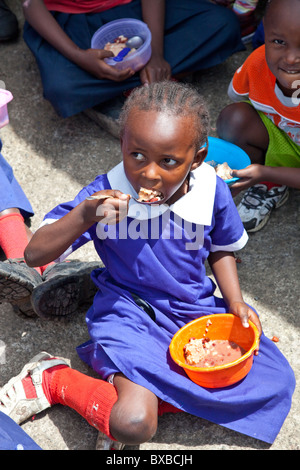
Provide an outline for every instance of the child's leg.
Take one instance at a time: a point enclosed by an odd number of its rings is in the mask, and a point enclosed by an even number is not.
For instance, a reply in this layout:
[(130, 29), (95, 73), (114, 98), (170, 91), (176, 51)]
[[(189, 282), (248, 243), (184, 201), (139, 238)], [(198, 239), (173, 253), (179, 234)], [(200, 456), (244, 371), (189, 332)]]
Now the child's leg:
[(11, 208), (0, 212), (0, 245), (7, 259), (8, 258), (24, 258), (24, 251), (29, 241), (29, 234), (24, 223), (23, 217), (18, 209)]
[(41, 353), (24, 366), (23, 371), (0, 390), (0, 410), (11, 417), (19, 424), (33, 415), (57, 403), (67, 406), (75, 410), (93, 426), (114, 440), (118, 440), (126, 444), (135, 445), (150, 439), (156, 433), (158, 410), (158, 399), (152, 392), (131, 382), (121, 374), (115, 374), (114, 384), (87, 376), (69, 367), (63, 359), (56, 359), (46, 353)]
[(97, 290), (90, 277), (91, 271), (99, 267), (97, 262), (81, 262), (77, 261), (58, 263), (51, 263), (41, 267), (31, 268), (24, 262), (24, 251), (33, 234), (24, 223), (24, 219), (18, 208), (11, 208), (0, 212), (0, 246), (8, 260), (0, 263), (0, 302), (5, 301), (11, 303), (18, 314), (20, 312), (28, 316), (35, 316), (50, 317), (54, 315), (67, 315), (76, 311), (81, 304), (90, 304)]
[(264, 164), (265, 156), (269, 143), (269, 136), (266, 128), (257, 112), (249, 103), (243, 102), (230, 104), (221, 111), (217, 121), (217, 132), (219, 137), (240, 147), (249, 155), (252, 163)]
[(46, 396), (51, 403), (59, 403), (71, 407), (87, 420), (91, 425), (111, 438), (126, 444), (135, 445), (149, 440), (156, 433), (158, 410), (157, 412), (158, 402), (157, 397), (150, 391), (132, 382), (121, 374), (115, 374), (114, 379), (114, 385), (105, 381), (89, 377), (75, 370), (67, 368), (46, 372), (45, 384)]
[(115, 439), (126, 444), (136, 445), (147, 441), (153, 437), (157, 430), (158, 414), (158, 399), (152, 392), (145, 388), (130, 381), (123, 374), (115, 374), (114, 382), (118, 395), (118, 399), (112, 409), (110, 417), (110, 430)]
[[(24, 219), (18, 208), (11, 208), (0, 212), (0, 245), (7, 259), (24, 259), (24, 251), (33, 234), (29, 228), (25, 224)], [(47, 266), (39, 267), (34, 268), (40, 275)]]

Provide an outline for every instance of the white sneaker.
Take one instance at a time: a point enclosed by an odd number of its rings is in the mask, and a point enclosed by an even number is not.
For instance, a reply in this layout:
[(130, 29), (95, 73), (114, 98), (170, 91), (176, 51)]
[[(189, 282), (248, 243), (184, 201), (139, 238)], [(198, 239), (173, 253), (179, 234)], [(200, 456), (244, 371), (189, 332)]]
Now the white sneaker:
[(111, 439), (105, 434), (101, 432), (99, 432), (96, 444), (96, 449), (94, 450), (123, 450), (125, 446), (126, 445), (118, 441), (115, 441)]
[[(30, 362), (25, 365), (22, 370), (17, 376), (12, 378), (0, 391), (0, 411), (8, 416), (18, 424), (20, 424), (32, 416), (50, 407), (51, 406), (45, 394), (42, 386), (43, 380), (43, 372), (52, 367), (62, 364), (69, 367), (69, 366), (64, 359), (55, 357), (43, 351), (31, 359)], [(26, 376), (30, 376), (37, 396), (34, 398), (27, 398), (25, 392), (22, 381)]]
[(263, 228), (269, 220), (272, 210), (281, 206), (286, 202), (289, 196), (289, 192), (287, 186), (277, 186), (268, 191), (266, 185), (262, 184), (257, 184), (247, 190), (237, 208), (245, 229), (249, 232), (255, 232)]

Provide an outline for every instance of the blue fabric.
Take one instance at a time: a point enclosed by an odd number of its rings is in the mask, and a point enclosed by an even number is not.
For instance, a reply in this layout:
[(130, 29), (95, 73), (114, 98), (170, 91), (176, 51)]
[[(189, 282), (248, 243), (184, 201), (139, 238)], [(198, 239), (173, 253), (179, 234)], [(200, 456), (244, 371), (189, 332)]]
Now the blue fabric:
[(0, 413), (0, 450), (42, 450), (31, 438), (27, 433), (9, 417), (1, 412)]
[[(240, 36), (240, 29), (238, 20), (233, 12), (226, 8), (214, 4), (207, 0), (166, 0), (165, 40), (165, 58), (171, 65), (173, 75), (186, 71), (195, 71), (210, 67), (220, 63), (233, 53), (244, 49)], [(36, 58), (40, 70), (45, 98), (50, 101), (59, 115), (67, 117), (104, 102), (121, 94), (124, 90), (128, 90), (140, 85), (139, 75), (135, 74), (132, 78), (120, 83), (108, 80), (99, 80), (66, 59), (45, 41), (25, 22), (24, 31), (24, 39)], [(140, 0), (134, 0), (130, 3), (100, 13), (78, 14), (53, 13), (56, 20), (69, 37), (81, 48), (86, 49), (90, 47), (91, 39), (95, 31), (104, 24), (115, 19), (128, 17), (141, 19), (141, 9)]]
[[(13, 169), (4, 158), (0, 152), (0, 212), (6, 209), (11, 208), (18, 208), (22, 214), (25, 219), (29, 217), (33, 216), (33, 210), (30, 203), (18, 182), (14, 176)], [(2, 144), (0, 139), (0, 151), (1, 153)]]
[[(145, 235), (151, 220), (139, 221), (127, 217), (108, 236), (94, 225), (73, 244), (73, 250), (92, 239), (96, 249), (106, 268), (94, 271), (92, 277), (99, 290), (86, 316), (90, 340), (77, 348), (79, 356), (105, 379), (110, 373), (121, 372), (132, 381), (149, 389), (161, 399), (185, 411), (247, 435), (270, 443), (274, 441), (289, 411), (295, 384), (294, 374), (288, 363), (275, 344), (264, 336), (261, 340), (260, 351), (249, 374), (239, 383), (223, 389), (206, 389), (194, 384), (170, 358), (168, 350), (170, 342), (175, 332), (186, 323), (203, 315), (227, 312), (227, 307), (223, 300), (214, 295), (215, 285), (205, 272), (205, 262), (212, 246), (221, 244), (229, 247), (242, 237), (243, 227), (228, 187), (221, 179), (217, 178), (212, 221), (210, 226), (199, 226), (203, 231), (203, 238), (197, 249), (187, 250), (185, 246), (190, 237), (184, 230), (184, 223), (171, 215), (167, 224), (160, 224), (159, 237), (150, 239)], [(106, 175), (102, 175), (81, 191), (74, 201), (58, 206), (44, 218), (56, 219), (62, 217), (87, 196), (97, 191), (110, 188)], [(131, 292), (137, 294), (151, 305), (155, 314), (155, 322), (133, 300)], [(140, 236), (135, 239), (125, 236), (124, 227), (128, 228), (135, 223)], [(182, 236), (164, 237), (165, 232)]]
[(263, 22), (261, 21), (258, 26), (253, 37), (252, 41), (253, 49), (255, 49), (259, 47), (265, 43), (264, 29)]

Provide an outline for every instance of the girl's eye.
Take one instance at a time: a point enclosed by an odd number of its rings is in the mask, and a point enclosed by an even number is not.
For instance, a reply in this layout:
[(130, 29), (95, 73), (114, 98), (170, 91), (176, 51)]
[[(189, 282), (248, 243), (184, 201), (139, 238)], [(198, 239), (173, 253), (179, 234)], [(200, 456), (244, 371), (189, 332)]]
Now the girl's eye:
[(285, 43), (285, 41), (280, 39), (275, 39), (273, 42), (278, 45), (284, 45)]
[(171, 158), (165, 158), (164, 160), (164, 164), (168, 166), (172, 166), (177, 164), (177, 161)]
[(142, 161), (144, 159), (144, 155), (138, 152), (136, 152), (132, 154), (134, 159), (140, 161)]

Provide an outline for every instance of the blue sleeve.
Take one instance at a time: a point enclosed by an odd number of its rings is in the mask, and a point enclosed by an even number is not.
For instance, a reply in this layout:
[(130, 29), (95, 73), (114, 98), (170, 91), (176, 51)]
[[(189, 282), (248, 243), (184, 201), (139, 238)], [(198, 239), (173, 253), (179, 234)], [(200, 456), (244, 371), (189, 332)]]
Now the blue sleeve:
[[(59, 219), (63, 217), (79, 204), (87, 197), (98, 191), (105, 189), (111, 189), (106, 174), (99, 176), (91, 183), (82, 189), (72, 201), (66, 202), (58, 205), (46, 214), (43, 221), (42, 226), (47, 224), (52, 223)], [(60, 261), (61, 260), (88, 242), (94, 239), (96, 232), (95, 223), (91, 228), (80, 236), (65, 253), (65, 254), (60, 257)]]
[(248, 240), (248, 236), (245, 230), (228, 186), (221, 178), (217, 177), (216, 192), (214, 208), (214, 217), (213, 228), (211, 234), (212, 241), (211, 250), (212, 252), (219, 251), (234, 251), (239, 250), (244, 247)]

